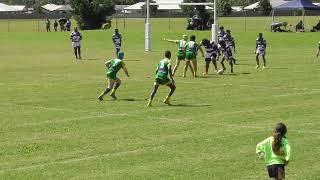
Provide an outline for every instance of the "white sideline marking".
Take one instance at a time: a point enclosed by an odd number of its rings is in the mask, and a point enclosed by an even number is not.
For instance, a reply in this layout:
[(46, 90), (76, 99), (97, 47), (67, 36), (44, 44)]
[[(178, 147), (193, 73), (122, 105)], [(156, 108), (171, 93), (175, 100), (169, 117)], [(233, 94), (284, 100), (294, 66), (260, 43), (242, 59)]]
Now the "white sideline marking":
[(79, 110), (71, 109), (59, 108), (55, 108), (40, 106), (26, 105), (10, 103), (0, 103), (0, 105), (5, 106), (17, 106), (29, 108), (40, 109), (52, 111), (58, 111), (73, 112), (78, 113), (76, 112), (83, 113), (93, 113), (105, 115), (109, 115), (122, 116), (126, 116), (129, 114), (123, 113), (115, 114), (102, 112), (88, 111)]
[(272, 89), (287, 90), (291, 90), (304, 91), (308, 90), (309, 91), (320, 91), (320, 89), (312, 88), (303, 88), (289, 87), (285, 88), (287, 87), (274, 87), (262, 86), (246, 85), (242, 85), (244, 84), (240, 85), (241, 86), (246, 87), (259, 88), (268, 89)]
[(319, 94), (320, 92), (320, 91), (318, 92), (311, 92), (297, 93), (290, 93), (279, 95), (272, 96), (275, 97), (284, 97), (291, 96), (302, 95), (306, 95)]
[[(270, 128), (266, 128), (258, 126), (254, 126), (242, 125), (229, 124), (226, 126), (233, 127), (240, 127), (250, 129), (248, 128), (253, 129), (258, 129), (271, 131), (274, 129)], [(290, 132), (304, 133), (308, 134), (306, 133), (313, 134), (320, 134), (320, 129), (319, 131), (301, 130), (290, 130)]]
[(79, 158), (70, 158), (66, 160), (60, 160), (52, 162), (43, 163), (32, 165), (20, 167), (15, 168), (11, 168), (0, 170), (0, 173), (4, 173), (10, 171), (19, 171), (42, 167), (50, 165), (59, 164), (65, 164), (82, 161), (95, 159), (109, 157), (119, 156), (133, 153), (142, 152), (143, 149), (136, 149), (138, 150), (126, 151), (112, 153), (108, 153), (99, 155), (90, 156)]
[[(96, 115), (84, 117), (74, 118), (68, 118), (55, 121), (56, 120), (47, 121), (36, 123), (30, 123), (24, 124), (21, 126), (30, 125), (34, 125), (49, 124), (62, 123), (80, 120), (85, 119), (89, 119), (97, 117), (100, 118), (100, 117), (115, 116), (128, 116), (139, 115), (138, 113), (142, 112), (140, 111), (142, 110), (136, 110), (138, 111), (134, 111), (130, 114), (113, 114), (105, 113), (101, 112), (101, 115)], [(274, 106), (259, 108), (260, 109), (244, 110), (233, 111), (218, 113), (214, 114), (215, 118), (217, 116), (221, 116), (237, 114), (248, 113), (252, 113), (262, 111), (269, 111), (275, 109), (285, 108), (292, 107), (297, 107), (307, 105), (309, 104), (293, 104), (291, 105), (286, 105)], [(161, 118), (150, 118), (150, 119), (169, 120), (178, 122), (179, 121), (187, 120), (192, 123), (191, 119), (175, 119), (169, 118), (171, 119), (159, 117)], [(155, 109), (159, 111), (165, 110), (163, 109)], [(212, 113), (207, 113), (210, 114)]]
[(111, 116), (124, 116), (121, 114), (111, 114), (105, 113), (102, 115), (98, 115), (88, 116), (72, 118), (59, 119), (49, 120), (41, 122), (35, 123), (25, 123), (19, 126), (16, 127), (34, 126), (46, 124), (54, 124), (70, 122), (80, 120), (90, 119), (95, 118), (101, 118)]
[[(320, 91), (320, 89), (314, 88), (305, 88), (287, 87), (274, 87), (264, 86), (248, 85), (240, 84), (242, 85), (237, 85), (229, 83), (217, 84), (213, 84), (215, 83), (205, 81), (201, 82), (195, 81), (196, 82), (188, 81), (179, 81), (176, 83), (181, 84), (200, 84), (198, 83), (204, 84), (208, 84), (216, 86), (236, 86), (249, 87), (253, 88), (268, 89), (286, 90), (290, 90), (305, 91)], [(138, 79), (131, 79), (131, 80), (139, 82), (153, 82), (153, 79), (148, 80)]]

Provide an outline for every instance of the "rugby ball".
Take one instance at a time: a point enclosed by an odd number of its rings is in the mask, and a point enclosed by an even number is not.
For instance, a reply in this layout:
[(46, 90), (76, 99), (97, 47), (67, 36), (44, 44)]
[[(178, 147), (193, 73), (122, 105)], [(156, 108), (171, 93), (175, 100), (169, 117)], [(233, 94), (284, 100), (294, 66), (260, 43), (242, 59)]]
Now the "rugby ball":
[(221, 69), (217, 71), (217, 74), (221, 75), (225, 72), (223, 71), (225, 70)]

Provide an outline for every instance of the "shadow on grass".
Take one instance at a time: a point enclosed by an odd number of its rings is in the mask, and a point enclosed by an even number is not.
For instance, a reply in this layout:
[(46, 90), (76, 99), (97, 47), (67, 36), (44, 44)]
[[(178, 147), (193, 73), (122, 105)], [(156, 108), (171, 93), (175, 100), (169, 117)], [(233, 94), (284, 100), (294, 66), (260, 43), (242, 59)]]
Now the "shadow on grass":
[(218, 75), (210, 74), (206, 76), (201, 75), (203, 76), (197, 76), (197, 78), (207, 79), (208, 78), (216, 78), (217, 76)]
[(129, 98), (126, 98), (122, 99), (117, 99), (120, 101), (126, 101), (130, 102), (141, 101), (147, 101), (147, 99), (141, 99)]
[(269, 67), (271, 68), (267, 67), (267, 69), (273, 69), (278, 70), (276, 69), (281, 70), (288, 69), (290, 68), (282, 67)]
[(81, 59), (84, 60), (88, 60), (92, 61), (101, 60), (98, 58), (87, 58), (85, 59)]
[(241, 65), (250, 66), (252, 64), (248, 63), (238, 63), (238, 62), (234, 65)]
[(176, 107), (201, 107), (212, 106), (209, 104), (174, 104), (171, 106)]
[(238, 76), (238, 74), (236, 73), (227, 73), (222, 75), (229, 76)]
[(252, 73), (246, 72), (241, 72), (243, 73), (238, 73), (242, 75), (248, 75)]
[(125, 59), (125, 61), (140, 61), (142, 60), (134, 59)]

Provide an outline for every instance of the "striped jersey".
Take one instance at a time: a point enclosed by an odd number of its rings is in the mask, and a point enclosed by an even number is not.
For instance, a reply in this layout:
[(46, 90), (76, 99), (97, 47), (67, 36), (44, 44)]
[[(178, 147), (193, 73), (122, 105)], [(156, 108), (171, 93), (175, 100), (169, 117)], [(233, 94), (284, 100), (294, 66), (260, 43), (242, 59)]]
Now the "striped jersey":
[(70, 36), (70, 38), (72, 41), (73, 42), (80, 42), (82, 40), (82, 36), (80, 32), (77, 32), (73, 31)]

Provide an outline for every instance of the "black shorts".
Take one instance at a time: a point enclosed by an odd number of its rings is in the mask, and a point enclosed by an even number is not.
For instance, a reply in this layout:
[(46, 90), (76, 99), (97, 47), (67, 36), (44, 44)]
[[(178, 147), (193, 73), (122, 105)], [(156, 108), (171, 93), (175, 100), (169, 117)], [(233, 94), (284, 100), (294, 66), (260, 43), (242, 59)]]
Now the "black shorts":
[(206, 57), (205, 60), (207, 62), (209, 62), (213, 60), (216, 60), (217, 56), (217, 54), (212, 54), (210, 58)]
[(268, 173), (270, 178), (280, 179), (284, 179), (285, 177), (285, 168), (283, 164), (275, 164), (273, 165), (267, 166)]

